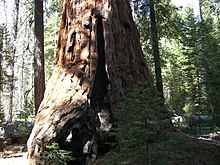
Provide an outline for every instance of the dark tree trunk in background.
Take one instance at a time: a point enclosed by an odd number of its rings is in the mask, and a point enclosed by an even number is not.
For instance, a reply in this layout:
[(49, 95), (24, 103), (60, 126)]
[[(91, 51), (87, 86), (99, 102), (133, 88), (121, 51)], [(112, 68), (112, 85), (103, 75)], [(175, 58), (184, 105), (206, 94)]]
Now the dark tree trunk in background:
[(155, 17), (154, 0), (150, 0), (150, 12), (151, 28), (151, 33), (152, 45), (154, 60), (155, 68), (156, 82), (156, 86), (159, 98), (160, 97), (164, 102), (163, 85), (161, 70), (160, 58), (159, 51), (159, 46), (157, 31), (156, 21)]
[(105, 136), (112, 126), (114, 119), (114, 113), (117, 107), (123, 100), (129, 91), (130, 91), (141, 82), (146, 82), (146, 87), (150, 88), (153, 96), (154, 90), (149, 73), (146, 66), (139, 40), (139, 35), (132, 17), (129, 0), (101, 0), (63, 0), (62, 20), (60, 29), (57, 53), (55, 61), (55, 66), (53, 74), (48, 83), (43, 100), (38, 111), (34, 127), (28, 141), (28, 156), (30, 164), (40, 164), (40, 155), (44, 150), (47, 145), (55, 141), (59, 143), (62, 148), (72, 151), (76, 161), (72, 164), (85, 164), (88, 157), (93, 161), (99, 155), (108, 150), (108, 146), (104, 141), (108, 141)]
[(36, 114), (39, 107), (44, 96), (45, 86), (45, 81), (44, 62), (44, 35), (43, 16), (43, 1), (41, 0), (35, 0), (35, 31), (34, 29), (35, 37), (35, 44), (34, 63), (34, 84), (35, 106), (35, 110)]

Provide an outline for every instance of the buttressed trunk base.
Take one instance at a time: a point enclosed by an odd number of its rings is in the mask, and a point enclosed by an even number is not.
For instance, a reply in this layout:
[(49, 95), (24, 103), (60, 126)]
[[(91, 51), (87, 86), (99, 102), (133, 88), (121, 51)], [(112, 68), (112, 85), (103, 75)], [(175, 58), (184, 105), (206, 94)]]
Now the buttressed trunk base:
[(85, 164), (96, 159), (98, 155), (106, 153), (111, 147), (104, 142), (114, 140), (114, 138), (106, 135), (112, 126), (114, 112), (119, 103), (123, 100), (127, 93), (139, 82), (145, 82), (152, 89), (150, 78), (144, 59), (139, 41), (139, 36), (132, 17), (128, 0), (63, 0), (62, 20), (60, 29), (58, 46), (53, 75), (48, 83), (43, 100), (40, 106), (32, 132), (28, 141), (28, 156), (30, 164), (41, 164), (40, 157), (46, 146), (55, 141), (59, 143), (61, 148), (72, 151), (75, 160), (74, 164)]

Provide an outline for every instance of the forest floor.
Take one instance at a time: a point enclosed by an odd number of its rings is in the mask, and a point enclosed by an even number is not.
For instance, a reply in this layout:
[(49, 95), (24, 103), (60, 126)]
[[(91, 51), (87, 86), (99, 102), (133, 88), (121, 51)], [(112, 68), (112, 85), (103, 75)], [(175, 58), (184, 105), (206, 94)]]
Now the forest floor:
[[(155, 144), (149, 144), (148, 150), (149, 154), (148, 153), (149, 158), (147, 159), (142, 157), (140, 153), (135, 152), (128, 156), (132, 161), (131, 165), (147, 165), (145, 164), (154, 165), (161, 165), (159, 164), (167, 165), (165, 164), (174, 165), (220, 165), (220, 135), (212, 134), (208, 135), (204, 137), (190, 137), (180, 132), (171, 132), (169, 136), (170, 137), (169, 142), (160, 143), (159, 145)], [(10, 146), (6, 146), (5, 150), (4, 155), (0, 155), (1, 156), (0, 161), (0, 165), (13, 165), (17, 164), (22, 165), (27, 165), (27, 159), (26, 144), (15, 144)], [(111, 152), (104, 157), (111, 161), (111, 157), (115, 154)], [(103, 165), (107, 163), (100, 163), (103, 161), (97, 161), (97, 165)], [(113, 161), (108, 165), (118, 164)]]
[(175, 131), (168, 134), (168, 139), (158, 143), (150, 143), (146, 145), (146, 147), (143, 146), (135, 148), (136, 149), (127, 150), (126, 154), (121, 154), (116, 151), (112, 151), (103, 156), (102, 158), (97, 161), (96, 165), (123, 165), (121, 164), (128, 165), (220, 165), (220, 135), (215, 134), (211, 134), (201, 137), (197, 137), (189, 136), (179, 131)]
[(26, 144), (13, 144), (15, 145), (10, 145), (6, 146), (4, 153), (0, 153), (0, 165), (28, 165), (27, 158), (27, 153)]

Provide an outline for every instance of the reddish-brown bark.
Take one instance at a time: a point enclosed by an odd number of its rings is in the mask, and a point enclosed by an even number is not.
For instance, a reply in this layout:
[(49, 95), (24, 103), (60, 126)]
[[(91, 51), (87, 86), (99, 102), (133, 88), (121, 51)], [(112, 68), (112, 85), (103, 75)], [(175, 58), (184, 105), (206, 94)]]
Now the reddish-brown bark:
[(45, 88), (45, 81), (44, 62), (44, 36), (43, 17), (43, 1), (35, 0), (35, 32), (34, 30), (35, 35), (35, 39), (36, 45), (34, 55), (34, 86), (35, 104), (35, 112), (37, 115), (37, 112), (42, 100), (43, 100)]
[[(95, 159), (101, 147), (103, 149), (102, 135), (111, 128), (114, 112), (119, 103), (125, 98), (126, 94), (140, 82), (145, 82), (148, 87), (154, 91), (141, 49), (138, 32), (133, 21), (128, 0), (63, 0), (62, 22), (59, 35), (59, 39), (54, 71), (46, 89), (45, 95), (38, 112), (33, 130), (28, 142), (28, 157), (31, 164), (40, 164), (40, 155), (44, 150), (46, 145), (54, 141), (59, 142), (61, 146), (65, 147), (69, 150), (77, 150), (75, 157), (78, 157), (75, 163), (81, 164), (85, 163), (85, 155), (89, 154), (92, 159)], [(69, 143), (64, 142), (70, 132), (75, 139)], [(86, 145), (92, 145), (93, 149), (85, 151)]]

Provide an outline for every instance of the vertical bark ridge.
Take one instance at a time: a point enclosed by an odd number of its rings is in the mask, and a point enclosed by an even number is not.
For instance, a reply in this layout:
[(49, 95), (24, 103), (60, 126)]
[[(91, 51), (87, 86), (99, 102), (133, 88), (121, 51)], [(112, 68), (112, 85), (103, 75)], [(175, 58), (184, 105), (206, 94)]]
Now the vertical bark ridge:
[(107, 71), (109, 75), (110, 84), (111, 88), (111, 105), (115, 105), (112, 108), (113, 112), (116, 106), (117, 108), (118, 103), (121, 102), (128, 92), (136, 85), (140, 82), (145, 82), (152, 89), (152, 93), (154, 93), (153, 84), (150, 79), (151, 79), (148, 69), (147, 69), (141, 48), (139, 41), (139, 37), (137, 29), (133, 20), (130, 7), (128, 1), (121, 1), (113, 0), (108, 2), (110, 3), (103, 6), (105, 7), (104, 11), (109, 11), (105, 13), (103, 21), (104, 32), (106, 57)]
[(87, 1), (86, 9), (84, 9), (84, 12), (80, 12), (83, 1), (75, 1), (75, 4), (69, 0), (64, 0), (63, 5), (63, 11), (57, 53), (55, 61), (55, 68), (52, 76), (48, 84), (43, 101), (40, 106), (32, 133), (28, 141), (28, 145), (29, 159), (31, 164), (40, 164), (39, 158), (46, 145), (53, 141), (59, 140), (62, 136), (66, 137), (69, 127), (74, 127), (78, 120), (85, 120), (85, 116), (88, 112), (90, 93), (95, 77), (95, 73), (98, 57), (95, 43), (96, 35), (95, 36), (96, 19), (93, 15), (94, 10), (94, 1)]
[[(44, 99), (37, 115), (34, 128), (28, 141), (28, 147), (29, 159), (32, 164), (39, 164), (40, 155), (44, 150), (46, 145), (54, 141), (59, 142), (62, 147), (72, 151), (77, 158), (76, 164), (86, 164), (86, 155), (93, 159), (100, 153), (100, 148), (106, 151), (103, 136), (111, 128), (111, 113), (124, 98), (129, 91), (137, 84), (141, 81), (149, 81), (149, 74), (145, 67), (143, 56), (139, 43), (138, 33), (132, 18), (128, 0), (63, 0), (63, 11), (57, 51), (55, 62), (55, 68), (46, 90)], [(68, 139), (70, 133), (72, 136), (72, 140)]]

